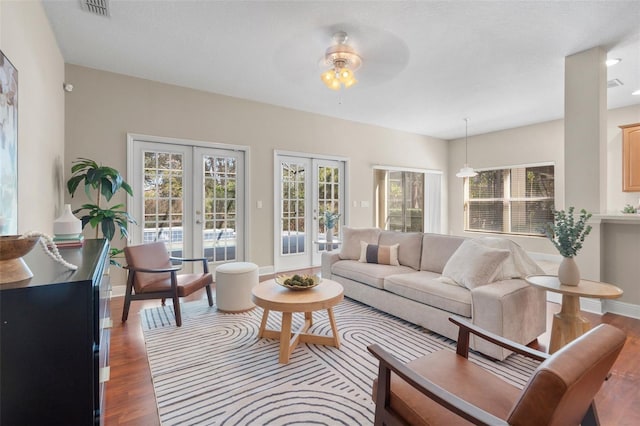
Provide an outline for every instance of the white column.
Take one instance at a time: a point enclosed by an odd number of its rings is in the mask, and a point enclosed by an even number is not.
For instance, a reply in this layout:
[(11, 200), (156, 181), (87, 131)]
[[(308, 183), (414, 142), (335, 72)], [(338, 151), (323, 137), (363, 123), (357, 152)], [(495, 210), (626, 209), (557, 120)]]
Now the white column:
[[(565, 57), (565, 135), (564, 148), (565, 170), (565, 209), (573, 205), (578, 211), (583, 208), (594, 214), (606, 211), (606, 68), (605, 64), (606, 52), (600, 46)], [(593, 223), (593, 233), (587, 238), (583, 249), (576, 258), (583, 278), (595, 280), (600, 280), (600, 221)]]

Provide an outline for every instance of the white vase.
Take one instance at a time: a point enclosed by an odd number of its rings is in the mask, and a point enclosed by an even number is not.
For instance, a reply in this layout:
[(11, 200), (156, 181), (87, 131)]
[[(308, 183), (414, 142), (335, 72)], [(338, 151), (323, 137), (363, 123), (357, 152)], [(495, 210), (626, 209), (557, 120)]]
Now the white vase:
[(72, 213), (70, 204), (65, 204), (62, 214), (54, 221), (53, 226), (54, 235), (57, 237), (68, 238), (74, 238), (79, 236), (82, 232), (82, 222)]
[(561, 284), (571, 286), (577, 286), (580, 281), (580, 272), (578, 267), (573, 257), (568, 258), (564, 257), (559, 267), (558, 272), (558, 278)]
[(326, 251), (332, 251), (333, 245), (334, 244), (330, 244), (333, 242), (333, 228), (327, 228), (326, 231), (326, 240), (327, 242), (326, 247)]

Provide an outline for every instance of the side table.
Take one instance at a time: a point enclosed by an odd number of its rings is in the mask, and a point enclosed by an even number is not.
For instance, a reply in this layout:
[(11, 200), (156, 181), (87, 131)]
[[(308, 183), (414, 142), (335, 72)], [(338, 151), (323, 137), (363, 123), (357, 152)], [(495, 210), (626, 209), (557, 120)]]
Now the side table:
[(318, 245), (319, 246), (319, 250), (322, 251), (322, 246), (324, 246), (325, 251), (331, 251), (335, 248), (337, 248), (341, 243), (342, 245), (342, 241), (334, 239), (333, 239), (331, 243), (327, 242), (329, 241), (323, 240), (313, 241), (313, 243)]
[(624, 292), (615, 285), (605, 283), (581, 279), (577, 286), (562, 285), (556, 275), (529, 275), (525, 279), (529, 284), (549, 291), (562, 294), (562, 301), (560, 313), (554, 314), (552, 325), (549, 353), (553, 353), (583, 334), (591, 328), (589, 320), (580, 314), (580, 297), (611, 299), (620, 297)]

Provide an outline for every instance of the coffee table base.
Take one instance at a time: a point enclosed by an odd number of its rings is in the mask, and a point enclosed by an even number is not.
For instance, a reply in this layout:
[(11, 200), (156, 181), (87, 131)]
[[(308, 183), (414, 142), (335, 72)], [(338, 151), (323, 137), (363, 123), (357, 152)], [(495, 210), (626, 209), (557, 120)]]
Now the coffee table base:
[(270, 311), (264, 308), (264, 310), (259, 331), (259, 338), (271, 338), (280, 340), (279, 358), (279, 362), (285, 364), (289, 362), (290, 355), (299, 343), (306, 343), (333, 346), (339, 349), (340, 345), (339, 336), (332, 308), (328, 308), (327, 311), (333, 335), (334, 336), (319, 335), (307, 332), (313, 323), (312, 312), (304, 312), (305, 320), (302, 326), (292, 334), (292, 312), (282, 312), (282, 325), (280, 331), (266, 328), (267, 321)]

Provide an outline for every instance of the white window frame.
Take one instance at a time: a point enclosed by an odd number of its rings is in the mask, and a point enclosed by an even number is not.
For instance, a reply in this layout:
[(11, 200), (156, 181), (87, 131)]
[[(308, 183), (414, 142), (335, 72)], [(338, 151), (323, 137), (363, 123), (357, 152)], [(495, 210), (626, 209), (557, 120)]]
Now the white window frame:
[[(501, 201), (509, 206), (508, 212), (504, 212), (503, 225), (503, 232), (493, 230), (473, 229), (469, 229), (469, 209), (470, 199), (469, 194), (470, 182), (470, 178), (464, 178), (463, 189), (464, 202), (463, 205), (463, 219), (465, 232), (491, 233), (498, 234), (522, 236), (544, 237), (544, 234), (536, 233), (511, 232), (512, 227), (510, 209), (513, 202), (532, 201), (541, 201), (548, 200), (550, 197), (511, 197), (511, 179), (504, 179), (503, 183), (504, 187), (503, 190), (504, 196), (501, 198), (483, 198), (474, 199), (474, 201)], [(555, 181), (556, 166), (554, 162), (544, 162), (540, 163), (534, 163), (506, 166), (474, 169), (478, 172), (493, 171), (497, 170), (510, 172), (513, 169), (518, 169), (550, 166), (554, 166), (554, 179)], [(554, 187), (554, 194), (552, 198), (555, 206), (555, 184)], [(505, 232), (504, 229), (509, 229)]]
[[(251, 188), (251, 176), (250, 172), (251, 168), (251, 162), (250, 147), (248, 146), (205, 141), (157, 136), (134, 133), (127, 133), (127, 176), (135, 176), (135, 165), (133, 164), (134, 152), (134, 141), (140, 141), (161, 144), (178, 145), (216, 149), (242, 151), (244, 154), (244, 164), (245, 164), (243, 176), (245, 184), (244, 193), (244, 212), (243, 216), (244, 236), (243, 240), (244, 248), (244, 261), (251, 261), (251, 247), (250, 240), (251, 230), (250, 226), (251, 222), (250, 196)], [(143, 200), (139, 197), (133, 197), (127, 194), (127, 212), (132, 215), (136, 211), (140, 211), (139, 203)], [(142, 232), (138, 233), (132, 232), (128, 241), (129, 244), (142, 244)]]
[[(442, 233), (443, 200), (442, 196), (443, 192), (443, 172), (439, 170), (425, 169), (406, 167), (379, 165), (373, 165), (374, 193), (374, 222), (376, 226), (380, 223), (379, 200), (379, 195), (375, 188), (375, 171), (380, 170), (398, 172), (422, 173), (424, 177), (423, 212), (423, 232)], [(437, 199), (439, 203), (436, 209), (428, 208), (427, 201)], [(440, 177), (439, 182), (436, 186), (429, 177), (435, 177)]]

